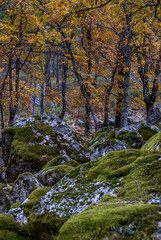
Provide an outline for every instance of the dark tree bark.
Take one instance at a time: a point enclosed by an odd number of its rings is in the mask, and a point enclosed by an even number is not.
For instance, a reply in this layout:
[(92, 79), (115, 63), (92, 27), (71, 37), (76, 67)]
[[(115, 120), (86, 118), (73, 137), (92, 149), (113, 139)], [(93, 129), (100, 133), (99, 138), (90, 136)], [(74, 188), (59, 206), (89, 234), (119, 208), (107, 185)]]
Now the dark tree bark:
[(40, 104), (40, 115), (42, 116), (44, 113), (44, 86), (45, 85), (41, 84), (41, 91)]
[(57, 53), (56, 66), (56, 87), (59, 92), (59, 56)]
[(126, 25), (127, 23), (126, 39), (127, 43), (124, 49), (125, 50), (124, 55), (125, 63), (125, 67), (124, 84), (123, 102), (123, 104), (121, 114), (121, 127), (127, 126), (128, 122), (128, 118), (129, 102), (129, 93), (130, 75), (131, 68), (132, 54), (132, 47), (131, 45), (132, 37), (131, 22), (132, 14), (130, 13), (126, 15)]
[(67, 62), (63, 62), (63, 66), (62, 64), (63, 68), (62, 66), (63, 72), (62, 87), (62, 109), (61, 113), (59, 117), (62, 119), (64, 118), (66, 110), (66, 87), (67, 75), (68, 67)]
[(13, 92), (13, 84), (12, 80), (13, 82), (12, 75), (12, 52), (10, 52), (9, 61), (9, 93), (10, 91), (9, 96), (10, 96), (9, 111), (9, 124), (11, 125), (13, 122), (15, 114), (15, 110), (13, 100), (12, 94)]
[(90, 99), (87, 93), (88, 92), (85, 85), (84, 86), (83, 80), (84, 80), (82, 76), (80, 74), (78, 70), (78, 69), (72, 50), (71, 43), (70, 43), (66, 40), (66, 36), (62, 29), (61, 30), (61, 26), (58, 24), (57, 25), (61, 34), (64, 39), (64, 41), (66, 48), (68, 54), (69, 54), (72, 65), (73, 71), (78, 81), (80, 88), (81, 91), (83, 96), (88, 104), (88, 106), (92, 115), (94, 121), (95, 127), (95, 131), (97, 131), (99, 127), (97, 118), (93, 107), (90, 101)]
[(1, 129), (4, 129), (4, 124), (3, 111), (3, 104), (1, 100), (0, 101), (0, 105), (1, 119)]
[(113, 86), (115, 78), (115, 76), (117, 69), (117, 65), (113, 70), (112, 72), (111, 81), (109, 86), (108, 89), (106, 85), (105, 90), (105, 99), (104, 114), (104, 121), (103, 125), (104, 127), (108, 127), (109, 125), (109, 99)]
[(153, 86), (150, 94), (149, 84), (150, 80), (148, 75), (149, 71), (149, 63), (150, 62), (146, 61), (143, 67), (141, 56), (138, 53), (137, 55), (138, 65), (139, 63), (138, 72), (139, 74), (143, 84), (143, 91), (144, 101), (146, 106), (146, 110), (147, 116), (148, 118), (148, 113), (150, 108), (153, 107), (156, 100), (157, 94), (159, 87), (159, 81), (158, 77), (160, 76), (160, 63), (159, 65), (161, 58), (161, 49), (159, 55), (160, 55), (156, 63), (154, 73), (155, 71), (154, 75), (155, 75), (153, 80), (152, 81)]
[(54, 78), (56, 74), (55, 73), (55, 54), (53, 54), (52, 62), (53, 76)]
[(51, 75), (50, 66), (51, 54), (49, 53), (47, 53), (46, 56), (45, 71), (46, 85), (46, 95), (48, 95), (51, 90)]
[[(87, 59), (88, 69), (88, 77), (90, 80), (91, 72), (91, 68), (92, 64), (91, 57), (91, 45), (92, 41), (91, 30), (89, 27), (86, 31), (87, 45), (87, 55), (88, 61)], [(85, 110), (85, 134), (86, 136), (90, 135), (90, 120), (91, 110), (89, 106), (88, 101), (86, 101)], [(91, 94), (87, 88), (87, 92), (86, 94), (88, 95), (88, 99), (92, 98), (91, 97)]]
[(119, 128), (121, 125), (121, 113), (123, 102), (123, 94), (124, 78), (124, 65), (123, 48), (123, 44), (121, 40), (118, 46), (117, 55), (118, 72), (117, 89), (117, 101), (116, 105), (115, 122), (115, 128)]

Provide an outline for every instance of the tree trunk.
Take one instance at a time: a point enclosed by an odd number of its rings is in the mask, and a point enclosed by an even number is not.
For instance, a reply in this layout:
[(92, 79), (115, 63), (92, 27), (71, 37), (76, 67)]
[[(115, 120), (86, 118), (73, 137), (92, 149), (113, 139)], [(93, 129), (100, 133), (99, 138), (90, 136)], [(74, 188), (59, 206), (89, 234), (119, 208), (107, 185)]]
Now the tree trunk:
[(124, 54), (125, 63), (125, 67), (124, 84), (123, 102), (123, 104), (121, 114), (121, 127), (123, 127), (127, 126), (128, 122), (128, 118), (129, 102), (129, 93), (130, 75), (131, 68), (132, 54), (132, 48), (131, 44), (132, 38), (131, 21), (132, 14), (130, 13), (126, 15), (127, 33), (126, 32), (127, 39), (127, 43), (125, 49), (126, 50)]
[(57, 60), (56, 64), (57, 62), (56, 71), (56, 87), (59, 92), (59, 55), (57, 55), (57, 59), (56, 62)]
[(47, 55), (46, 53), (46, 58), (45, 71), (46, 85), (46, 95), (48, 95), (51, 90), (51, 79), (50, 64), (51, 55), (49, 52)]
[(1, 119), (1, 129), (4, 129), (4, 124), (3, 111), (3, 107), (2, 100), (0, 100), (0, 105)]
[(45, 85), (41, 84), (41, 93), (40, 106), (40, 115), (42, 116), (44, 113), (44, 86)]
[(66, 110), (66, 97), (65, 99), (66, 95), (66, 85), (67, 75), (68, 67), (67, 63), (63, 63), (63, 72), (62, 87), (62, 109), (61, 113), (59, 117), (62, 119), (64, 118)]
[(10, 51), (9, 66), (9, 94), (10, 98), (9, 109), (9, 125), (13, 124), (14, 116), (15, 118), (15, 113), (16, 109), (14, 107), (13, 98), (12, 93), (13, 95), (13, 84), (12, 80), (13, 82), (12, 75), (12, 54)]
[(110, 84), (108, 88), (106, 86), (105, 93), (105, 99), (104, 114), (104, 121), (103, 125), (104, 127), (108, 127), (109, 125), (109, 115), (108, 117), (109, 109), (109, 105), (108, 107), (109, 103), (109, 98), (113, 87), (115, 76), (117, 69), (117, 65), (112, 72), (111, 80)]
[(149, 68), (148, 65), (148, 61), (145, 62), (144, 67), (143, 67), (141, 58), (139, 54), (137, 54), (137, 58), (139, 66), (138, 68), (138, 72), (142, 81), (143, 85), (143, 91), (144, 101), (146, 106), (146, 110), (147, 116), (148, 118), (148, 113), (150, 108), (153, 107), (156, 100), (157, 94), (158, 88), (159, 90), (158, 78), (160, 74), (160, 66), (159, 64), (160, 60), (160, 56), (156, 64), (155, 69), (155, 76), (153, 80), (153, 85), (152, 90), (150, 95), (149, 82), (150, 81), (148, 75)]
[[(88, 104), (89, 107), (94, 121), (95, 126), (95, 130), (96, 132), (99, 128), (98, 121), (93, 107), (90, 101), (90, 99), (88, 95), (87, 94), (86, 88), (84, 84), (83, 83), (83, 79), (81, 75), (79, 73), (78, 69), (76, 65), (75, 60), (73, 53), (71, 49), (71, 44), (66, 40), (65, 40), (66, 48), (67, 46), (68, 53), (70, 56), (73, 69), (73, 71), (77, 79), (80, 86), (80, 90), (81, 90), (83, 96)], [(60, 27), (60, 31), (64, 39), (67, 39), (66, 38), (66, 37), (64, 33)]]
[(56, 74), (55, 73), (55, 55), (54, 53), (52, 60), (52, 66), (53, 72), (53, 76), (54, 78)]

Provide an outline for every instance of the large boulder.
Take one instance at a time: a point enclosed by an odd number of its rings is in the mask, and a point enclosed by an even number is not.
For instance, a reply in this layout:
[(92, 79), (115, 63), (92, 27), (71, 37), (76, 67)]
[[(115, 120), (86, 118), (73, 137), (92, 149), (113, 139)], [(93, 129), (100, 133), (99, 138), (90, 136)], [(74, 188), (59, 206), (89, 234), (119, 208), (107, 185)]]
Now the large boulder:
[(150, 108), (150, 109), (148, 113), (147, 122), (149, 124), (153, 124), (161, 122), (161, 109), (157, 107), (154, 107)]
[(15, 181), (19, 174), (26, 172), (30, 172), (34, 174), (40, 171), (45, 164), (56, 156), (60, 155), (65, 158), (69, 162), (73, 162), (73, 160), (79, 164), (89, 161), (87, 155), (83, 149), (83, 140), (76, 136), (66, 123), (55, 116), (49, 117), (50, 116), (45, 116), (41, 118), (29, 118), (15, 124), (10, 128), (3, 130), (3, 139), (4, 161), (7, 168), (6, 171), (6, 178), (9, 183)]
[(117, 203), (110, 201), (107, 201), (94, 205), (88, 208), (81, 213), (75, 215), (68, 220), (62, 227), (59, 235), (58, 240), (84, 240), (88, 239), (105, 240), (134, 240), (138, 239), (142, 240), (153, 239), (160, 239), (161, 224), (161, 217), (159, 212), (161, 208), (159, 206), (142, 203), (127, 204), (122, 202), (121, 203)]
[(90, 158), (91, 160), (95, 160), (101, 157), (106, 155), (108, 153), (114, 151), (121, 150), (129, 148), (140, 149), (145, 142), (158, 132), (159, 132), (159, 128), (157, 126), (153, 125), (148, 125), (144, 123), (134, 124), (118, 129), (113, 130), (112, 128), (103, 128), (98, 131), (92, 140), (88, 143), (87, 144), (87, 148), (90, 153)]
[[(22, 216), (26, 215), (29, 235), (34, 239), (43, 239), (44, 236), (48, 236), (51, 240), (59, 235), (58, 239), (114, 239), (114, 235), (118, 237), (115, 239), (137, 239), (151, 239), (159, 229), (157, 229), (157, 223), (161, 221), (161, 215), (159, 214), (161, 207), (157, 204), (160, 203), (161, 183), (161, 168), (160, 164), (161, 152), (157, 151), (146, 151), (145, 150), (124, 150), (112, 152), (101, 158), (81, 165), (71, 170), (58, 182), (51, 189), (44, 192), (38, 189), (31, 193), (28, 200), (23, 203), (17, 210)], [(148, 229), (150, 222), (152, 227), (150, 231)], [(70, 217), (72, 220), (64, 224)], [(145, 237), (143, 234), (145, 231)], [(78, 215), (74, 214), (81, 213)]]
[(18, 202), (22, 202), (26, 200), (33, 191), (38, 188), (42, 187), (42, 183), (41, 185), (38, 180), (30, 173), (22, 173), (24, 174), (20, 174), (14, 183), (10, 191), (11, 199), (12, 199), (12, 203)]

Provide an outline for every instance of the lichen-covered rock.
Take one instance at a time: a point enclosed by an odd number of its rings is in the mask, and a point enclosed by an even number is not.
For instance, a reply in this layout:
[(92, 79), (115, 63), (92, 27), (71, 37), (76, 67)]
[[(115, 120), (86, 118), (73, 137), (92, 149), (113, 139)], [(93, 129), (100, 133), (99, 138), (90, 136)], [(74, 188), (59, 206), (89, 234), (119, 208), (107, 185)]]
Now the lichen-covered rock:
[(143, 150), (157, 150), (161, 151), (161, 130), (160, 132), (156, 134), (147, 141), (142, 147)]
[(64, 175), (72, 169), (73, 169), (73, 167), (68, 165), (62, 164), (60, 165), (51, 167), (49, 166), (44, 165), (46, 166), (39, 172), (39, 173), (35, 175), (38, 180), (45, 186), (52, 186), (58, 182)]
[(109, 202), (104, 202), (97, 205), (91, 206), (85, 210), (81, 213), (75, 215), (68, 220), (62, 227), (59, 235), (58, 240), (88, 240), (94, 240), (92, 239), (101, 240), (106, 240), (104, 239), (113, 240), (137, 240), (135, 239), (145, 240), (149, 239), (153, 240), (160, 239), (157, 236), (157, 232), (159, 229), (158, 224), (161, 220), (161, 213), (160, 215), (161, 206), (151, 205), (143, 203), (128, 204), (122, 203), (115, 203), (108, 201)]
[(86, 144), (87, 149), (90, 151), (90, 158), (91, 160), (95, 160), (103, 156), (112, 151), (115, 151), (129, 148), (140, 149), (142, 146), (147, 140), (158, 132), (159, 132), (159, 128), (157, 126), (153, 125), (148, 125), (144, 123), (140, 124), (134, 124), (118, 129), (114, 130), (111, 128), (103, 128), (98, 131), (94, 137), (90, 142)]
[(8, 182), (13, 182), (17, 178), (19, 174), (26, 172), (30, 172), (34, 174), (40, 171), (43, 166), (50, 160), (54, 157), (61, 155), (69, 161), (74, 159), (78, 164), (80, 164), (89, 160), (86, 154), (83, 149), (82, 145), (83, 141), (75, 135), (71, 129), (67, 126), (65, 122), (54, 116), (50, 117), (45, 116), (38, 119), (29, 118), (23, 121), (17, 123), (11, 128), (6, 129), (2, 131), (4, 141), (3, 144), (4, 153), (4, 157), (5, 163), (7, 167), (6, 174), (6, 178)]
[(120, 129), (116, 135), (116, 139), (117, 139), (126, 143), (129, 147), (136, 148), (141, 148), (141, 147), (143, 143), (143, 139), (141, 135), (136, 131), (130, 131), (122, 129)]
[(154, 107), (150, 108), (150, 109), (148, 113), (147, 122), (147, 123), (152, 124), (158, 123), (161, 122), (161, 109), (157, 107)]
[(12, 203), (10, 192), (10, 191), (12, 187), (11, 185), (3, 183), (4, 184), (0, 184), (0, 213), (6, 212), (5, 211), (8, 207), (9, 209), (9, 207)]
[(90, 159), (92, 160), (96, 160), (104, 156), (110, 152), (120, 150), (127, 149), (128, 147), (128, 145), (116, 139), (115, 140), (116, 135), (115, 131), (113, 129), (109, 128), (103, 128), (98, 131), (93, 139), (88, 143), (86, 147), (90, 152)]
[(14, 183), (10, 191), (11, 199), (12, 199), (12, 203), (18, 202), (22, 202), (25, 201), (34, 190), (41, 187), (42, 186), (37, 179), (37, 178), (30, 173), (24, 173), (20, 175), (19, 176)]
[(148, 140), (154, 135), (158, 132), (159, 132), (159, 128), (157, 126), (153, 125), (148, 125), (144, 123), (142, 124), (140, 124), (138, 128), (138, 131), (139, 133), (142, 137), (144, 141), (147, 141)]
[(116, 139), (115, 140), (113, 139), (109, 139), (105, 141), (105, 142), (97, 144), (91, 151), (90, 158), (92, 160), (96, 160), (104, 156), (110, 152), (115, 151), (126, 149), (129, 147), (124, 143)]
[[(97, 160), (86, 163), (71, 170), (56, 184), (51, 189), (44, 193), (38, 194), (38, 197), (31, 197), (36, 194), (32, 192), (28, 200), (21, 204), (21, 207), (17, 210), (22, 216), (26, 215), (28, 219), (28, 230), (31, 236), (36, 239), (40, 239), (45, 234), (47, 234), (53, 238), (59, 234), (59, 230), (64, 223), (72, 216), (81, 212), (84, 216), (83, 210), (93, 204), (108, 202), (115, 203), (116, 210), (113, 211), (114, 219), (118, 217), (118, 211), (120, 207), (122, 217), (117, 222), (118, 229), (126, 225), (124, 229), (130, 229), (131, 219), (132, 216), (140, 219), (139, 215), (141, 210), (142, 217), (147, 217), (151, 210), (151, 202), (155, 205), (154, 209), (158, 209), (157, 204), (161, 194), (161, 167), (160, 162), (161, 152), (157, 151), (129, 150), (122, 150), (120, 151), (112, 152)], [(106, 210), (105, 218), (106, 225), (111, 227), (108, 223), (108, 210), (109, 212), (109, 217), (111, 213), (111, 204)], [(142, 201), (144, 200), (146, 204), (138, 205), (138, 201)], [(92, 221), (89, 213), (88, 222)], [(139, 232), (138, 239), (143, 239)], [(117, 228), (112, 230), (117, 233)], [(108, 230), (106, 235), (103, 236), (108, 236)], [(95, 213), (97, 217), (97, 209)], [(122, 216), (125, 221), (123, 223)], [(81, 238), (85, 240), (89, 238)], [(98, 215), (99, 217), (99, 211), (98, 206)], [(87, 235), (91, 240), (90, 235)], [(125, 214), (127, 210), (127, 217)], [(35, 192), (39, 191), (38, 188)], [(143, 213), (145, 210), (145, 216)], [(62, 230), (61, 234), (64, 234)], [(130, 213), (128, 214), (128, 209)]]
[(20, 226), (11, 215), (2, 213), (4, 214), (0, 214), (0, 240), (31, 240), (28, 235), (27, 230), (24, 226)]

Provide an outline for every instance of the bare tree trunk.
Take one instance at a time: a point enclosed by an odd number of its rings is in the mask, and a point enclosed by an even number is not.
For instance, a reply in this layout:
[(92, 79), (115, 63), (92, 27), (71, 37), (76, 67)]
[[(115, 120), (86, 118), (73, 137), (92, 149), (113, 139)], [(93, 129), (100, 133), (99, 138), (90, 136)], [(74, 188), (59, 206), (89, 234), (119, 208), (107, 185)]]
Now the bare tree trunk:
[(59, 92), (59, 55), (57, 55), (57, 57), (56, 64), (57, 62), (56, 69), (56, 87)]
[(3, 104), (1, 99), (0, 101), (0, 105), (1, 119), (1, 129), (4, 129), (4, 124), (3, 111)]
[(46, 95), (48, 95), (51, 90), (51, 79), (50, 64), (51, 55), (49, 52), (47, 55), (46, 53), (46, 58), (45, 71), (46, 85)]
[(12, 54), (10, 51), (9, 64), (9, 94), (10, 98), (9, 109), (9, 123), (10, 125), (13, 124), (14, 117), (15, 115), (15, 111), (16, 109), (14, 107), (13, 98), (12, 93), (13, 95), (13, 84), (12, 80), (13, 82), (12, 75)]
[(124, 84), (123, 102), (123, 104), (121, 114), (121, 127), (123, 127), (127, 126), (128, 122), (128, 118), (129, 102), (129, 93), (130, 75), (131, 68), (132, 54), (132, 47), (131, 45), (132, 37), (131, 22), (132, 14), (130, 13), (126, 15), (127, 33), (126, 32), (127, 39), (127, 43), (125, 48), (125, 52), (124, 56), (125, 60), (125, 67)]
[(54, 78), (56, 74), (55, 73), (55, 54), (53, 54), (52, 62), (53, 76)]
[(113, 87), (115, 76), (117, 70), (117, 66), (113, 69), (112, 73), (111, 80), (110, 84), (108, 88), (106, 86), (105, 92), (106, 92), (105, 96), (105, 100), (104, 113), (104, 121), (103, 125), (104, 127), (108, 127), (109, 125), (109, 115), (108, 117), (109, 113), (109, 98)]
[(41, 92), (40, 105), (40, 115), (42, 116), (44, 113), (44, 86), (45, 85), (41, 84)]
[[(76, 65), (75, 59), (71, 48), (71, 44), (66, 40), (65, 41), (66, 47), (69, 55), (70, 55), (72, 65), (74, 73), (77, 79), (80, 86), (80, 90), (81, 90), (83, 96), (87, 102), (91, 112), (95, 125), (95, 130), (96, 132), (99, 128), (98, 121), (93, 107), (90, 101), (90, 99), (88, 95), (87, 94), (86, 88), (84, 84), (83, 83), (83, 79), (81, 75), (79, 73), (78, 69)], [(64, 39), (66, 39), (65, 33), (63, 31), (59, 25), (59, 29)]]
[(149, 79), (148, 75), (149, 67), (148, 61), (145, 62), (144, 66), (142, 65), (142, 61), (140, 56), (141, 55), (137, 54), (138, 64), (139, 64), (138, 71), (139, 74), (143, 84), (143, 91), (144, 101), (146, 106), (146, 110), (147, 116), (148, 118), (148, 113), (150, 108), (153, 107), (156, 100), (158, 89), (159, 89), (158, 78), (160, 74), (160, 66), (159, 64), (160, 60), (160, 56), (156, 64), (155, 69), (155, 76), (152, 82), (153, 84), (153, 86), (150, 94), (149, 83)]
[(66, 110), (66, 97), (65, 99), (66, 95), (66, 86), (67, 76), (68, 66), (66, 62), (64, 63), (63, 64), (63, 72), (62, 87), (62, 109), (61, 113), (59, 117), (62, 119), (64, 118)]
[[(88, 69), (88, 80), (90, 80), (91, 76), (91, 68), (92, 64), (91, 55), (91, 46), (92, 40), (91, 31), (90, 27), (86, 30), (87, 44), (88, 44), (87, 47), (87, 55), (88, 61), (87, 59)], [(86, 136), (90, 135), (90, 121), (91, 115), (90, 117), (91, 111), (91, 110), (89, 106), (88, 101), (86, 101), (85, 110), (85, 134)], [(87, 89), (87, 93), (86, 93), (88, 96), (89, 101), (91, 97), (91, 92), (90, 94), (89, 89)]]

